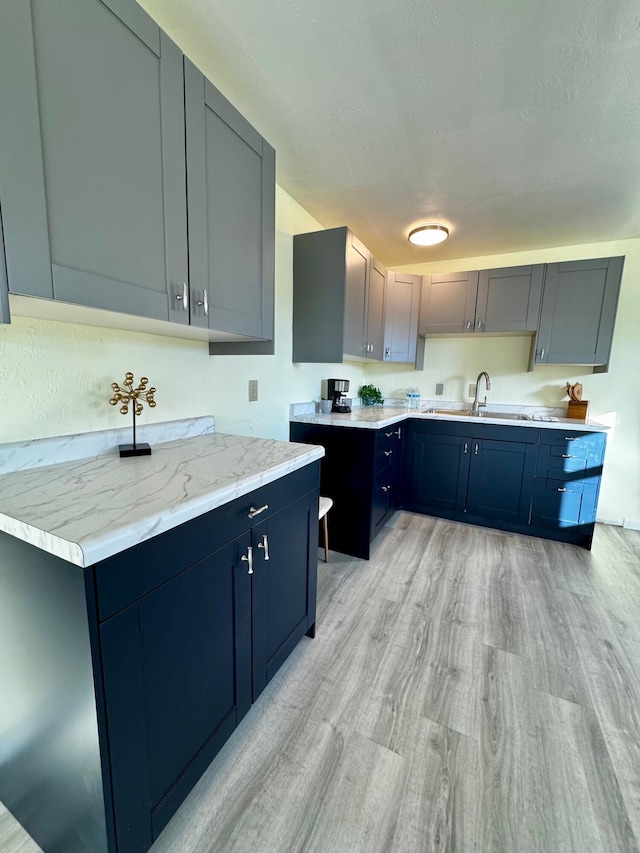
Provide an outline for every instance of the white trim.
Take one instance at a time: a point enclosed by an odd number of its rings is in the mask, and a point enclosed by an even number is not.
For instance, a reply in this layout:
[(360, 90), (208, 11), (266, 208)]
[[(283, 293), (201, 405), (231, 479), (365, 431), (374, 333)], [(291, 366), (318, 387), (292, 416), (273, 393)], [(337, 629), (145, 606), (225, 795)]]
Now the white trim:
[(640, 530), (640, 520), (634, 520), (624, 519), (623, 526), (625, 529)]

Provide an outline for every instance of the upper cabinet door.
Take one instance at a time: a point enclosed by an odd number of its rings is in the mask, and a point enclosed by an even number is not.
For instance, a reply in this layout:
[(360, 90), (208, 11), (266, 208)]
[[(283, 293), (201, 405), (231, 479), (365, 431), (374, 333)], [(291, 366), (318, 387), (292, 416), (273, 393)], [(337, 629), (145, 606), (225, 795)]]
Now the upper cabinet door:
[(560, 263), (547, 265), (538, 337), (536, 345), (535, 363), (589, 365), (606, 366), (609, 359), (624, 258), (616, 257), (590, 260)]
[(367, 301), (366, 344), (366, 356), (371, 359), (379, 361), (383, 360), (384, 334), (384, 315), (386, 280), (386, 269), (371, 255), (369, 270)]
[(422, 282), (422, 276), (395, 272), (390, 272), (387, 277), (385, 305), (385, 326), (384, 361), (410, 363), (416, 360), (418, 328)]
[[(4, 114), (5, 128), (17, 120), (24, 134), (22, 150), (13, 138), (2, 161), (2, 180), (6, 187), (7, 256), (10, 288), (18, 292), (53, 297), (58, 300), (156, 319), (189, 321), (183, 298), (183, 282), (187, 282), (186, 193), (184, 174), (183, 74), (181, 52), (137, 4), (118, 0), (5, 0), (0, 15), (1, 30), (10, 25), (15, 69), (3, 88), (11, 88), (12, 111)], [(26, 283), (27, 269), (36, 266), (37, 280)], [(27, 245), (34, 254), (33, 262), (24, 256)], [(15, 199), (24, 183), (26, 195), (22, 200)], [(44, 258), (51, 260), (45, 273)]]
[(537, 331), (544, 274), (544, 264), (531, 265), (480, 271), (479, 275), (475, 322), (475, 332), (512, 332)]
[(367, 284), (370, 259), (370, 253), (362, 243), (351, 233), (347, 231), (346, 260), (346, 271), (344, 285), (344, 330), (343, 353), (358, 357), (367, 357), (367, 352), (365, 338), (366, 324)]
[(274, 302), (275, 178), (275, 151), (215, 88), (190, 61), (185, 59), (185, 90), (190, 280), (192, 291), (196, 296), (196, 311), (192, 322), (217, 330), (262, 339), (273, 339)]
[(8, 298), (7, 273), (2, 220), (2, 213), (0, 207), (0, 323), (10, 323), (10, 316)]
[(478, 277), (478, 271), (469, 271), (438, 274), (425, 277), (424, 281), (419, 331), (421, 335), (434, 334), (447, 334), (467, 332), (473, 332), (475, 328), (475, 314)]

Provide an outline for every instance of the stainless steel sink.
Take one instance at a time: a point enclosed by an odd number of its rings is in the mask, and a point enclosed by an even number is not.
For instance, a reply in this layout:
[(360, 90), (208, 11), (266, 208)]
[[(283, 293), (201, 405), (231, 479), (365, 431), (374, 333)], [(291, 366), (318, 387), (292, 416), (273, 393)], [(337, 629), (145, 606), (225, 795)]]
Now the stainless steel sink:
[(457, 410), (432, 408), (425, 410), (425, 413), (434, 414), (452, 415), (476, 419), (489, 418), (528, 421), (533, 419), (529, 416), (521, 413), (499, 412), (489, 411), (482, 409), (473, 415), (469, 410)]

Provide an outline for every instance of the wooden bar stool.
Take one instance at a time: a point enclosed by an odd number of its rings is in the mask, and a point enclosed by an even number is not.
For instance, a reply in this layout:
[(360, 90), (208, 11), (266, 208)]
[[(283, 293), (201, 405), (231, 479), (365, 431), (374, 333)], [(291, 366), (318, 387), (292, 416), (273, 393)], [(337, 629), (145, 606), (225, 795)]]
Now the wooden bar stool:
[(328, 525), (327, 514), (333, 505), (333, 501), (331, 498), (320, 496), (319, 501), (319, 521), (324, 519), (323, 529), (324, 535), (324, 540), (325, 562), (328, 563)]

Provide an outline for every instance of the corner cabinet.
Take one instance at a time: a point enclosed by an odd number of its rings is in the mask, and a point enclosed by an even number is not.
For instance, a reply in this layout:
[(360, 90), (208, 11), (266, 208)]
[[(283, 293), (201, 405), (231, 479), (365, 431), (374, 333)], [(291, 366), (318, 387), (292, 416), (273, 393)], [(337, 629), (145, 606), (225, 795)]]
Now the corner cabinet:
[(290, 426), (290, 440), (303, 443), (321, 445), (326, 449), (321, 465), (321, 492), (334, 501), (329, 524), (329, 548), (358, 558), (369, 559), (373, 542), (391, 516), (402, 504), (402, 466), (404, 431), (404, 423), (378, 429), (364, 429), (292, 422)]
[(416, 363), (421, 294), (422, 286), (422, 276), (390, 271), (387, 275), (385, 307), (384, 362)]
[(535, 364), (569, 364), (595, 366), (595, 372), (607, 372), (624, 261), (624, 257), (607, 258), (559, 263), (547, 265), (538, 335), (533, 345), (531, 368)]
[(178, 327), (209, 330), (198, 337), (244, 340), (273, 337), (274, 152), (188, 61), (186, 82), (183, 53), (134, 0), (6, 0), (0, 10), (0, 105), (4, 119), (0, 172), (9, 292), (109, 312), (116, 327), (118, 313), (168, 324), (149, 328), (167, 334)]
[(294, 280), (293, 307), (293, 362), (340, 363), (346, 360), (383, 361), (386, 270), (348, 228), (342, 227), (294, 236), (293, 276)]
[(437, 274), (425, 277), (423, 292), (420, 326), (420, 335), (467, 333), (535, 332), (537, 328), (544, 275), (544, 264), (532, 265), (488, 270)]

